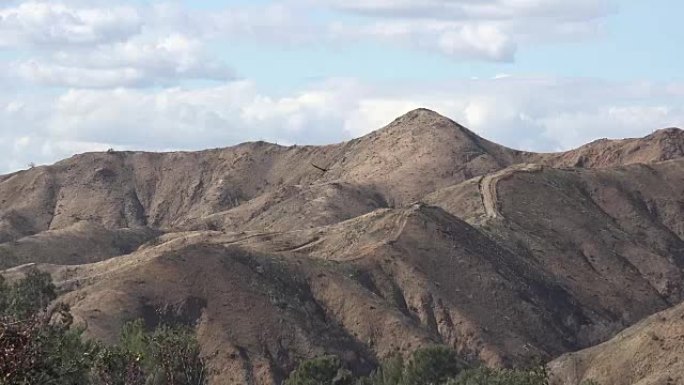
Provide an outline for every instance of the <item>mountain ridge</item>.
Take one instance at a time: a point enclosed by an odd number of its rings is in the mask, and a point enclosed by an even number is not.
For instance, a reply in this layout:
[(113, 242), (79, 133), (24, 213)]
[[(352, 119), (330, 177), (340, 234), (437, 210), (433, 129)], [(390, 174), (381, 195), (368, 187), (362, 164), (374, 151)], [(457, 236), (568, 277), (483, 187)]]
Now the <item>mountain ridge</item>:
[(436, 343), (450, 344), (466, 361), (498, 367), (528, 365), (538, 356), (548, 360), (610, 339), (621, 330), (684, 299), (684, 174), (683, 131), (669, 128), (640, 139), (595, 142), (565, 153), (537, 154), (510, 149), (487, 140), (449, 119), (421, 108), (405, 114), (380, 130), (347, 142), (323, 146), (281, 146), (260, 142), (197, 152), (113, 152), (81, 154), (58, 163), (0, 177), (0, 263), (9, 277), (22, 273), (27, 262), (51, 272), (78, 322), (93, 338), (114, 341), (123, 322), (142, 317), (149, 328), (166, 321), (194, 325), (213, 374), (212, 384), (278, 384), (301, 359), (327, 353), (339, 355), (355, 372), (368, 372), (379, 360), (393, 353), (407, 354), (418, 347)]
[[(439, 189), (519, 163), (540, 163), (557, 167), (579, 162), (579, 158), (588, 157), (570, 152), (555, 154), (535, 154), (509, 149), (485, 140), (458, 124), (429, 110), (420, 109), (407, 113), (384, 128), (353, 141), (325, 146), (299, 146), (285, 147), (259, 142), (198, 152), (151, 153), (141, 152), (90, 153), (78, 155), (55, 164), (4, 176), (0, 182), (0, 196), (10, 195), (5, 200), (34, 199), (48, 203), (46, 207), (31, 209), (31, 220), (21, 216), (22, 208), (4, 207), (6, 232), (12, 233), (12, 223), (29, 222), (26, 229), (18, 229), (18, 235), (27, 235), (40, 230), (59, 228), (76, 223), (69, 216), (94, 218), (107, 227), (114, 228), (129, 225), (172, 226), (183, 216), (190, 214), (195, 217), (228, 210), (258, 196), (287, 186), (340, 180), (381, 195), (388, 205), (405, 205)], [(82, 212), (70, 198), (70, 187), (83, 184), (103, 201), (118, 200), (121, 207), (116, 211), (124, 214)], [(681, 151), (658, 155), (648, 147), (647, 151), (655, 161), (682, 156)], [(192, 199), (202, 195), (206, 209), (199, 209)], [(312, 164), (329, 169), (326, 173), (315, 169)], [(169, 197), (180, 191), (184, 192), (181, 199)], [(629, 163), (618, 156), (612, 162)], [(599, 160), (600, 165), (609, 166), (611, 161)], [(32, 191), (10, 191), (25, 189), (30, 185)]]

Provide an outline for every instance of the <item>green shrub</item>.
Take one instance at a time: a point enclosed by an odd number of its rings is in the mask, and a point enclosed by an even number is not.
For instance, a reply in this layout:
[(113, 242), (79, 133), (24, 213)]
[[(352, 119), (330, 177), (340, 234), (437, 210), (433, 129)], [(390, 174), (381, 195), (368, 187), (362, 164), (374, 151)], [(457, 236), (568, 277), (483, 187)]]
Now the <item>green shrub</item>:
[(188, 328), (180, 327), (163, 326), (159, 327), (151, 333), (146, 332), (142, 320), (127, 323), (123, 328), (119, 345), (110, 347), (104, 347), (99, 355), (93, 371), (98, 384), (115, 385), (201, 385), (206, 383), (207, 379), (204, 362), (201, 357), (199, 346), (193, 333)]
[(34, 315), (27, 319), (15, 320), (6, 316), (0, 324), (0, 372), (2, 376), (0, 380), (0, 385), (27, 385), (31, 384), (62, 385), (87, 384), (90, 370), (97, 349), (95, 344), (82, 340), (80, 331), (71, 328), (71, 319), (66, 306), (58, 306), (55, 311), (61, 315), (58, 320), (50, 323), (47, 318), (38, 315)]
[[(460, 360), (452, 349), (444, 346), (435, 346), (416, 350), (406, 362), (400, 355), (389, 356), (370, 376), (355, 379), (355, 385), (549, 385), (547, 372), (543, 366), (525, 370), (477, 368), (468, 368), (464, 362)], [(346, 384), (350, 383), (351, 377), (348, 371), (342, 369), (342, 365), (337, 357), (326, 356), (302, 363), (296, 371), (291, 374), (284, 385), (313, 385)], [(582, 385), (598, 385), (592, 383)]]
[(403, 384), (404, 378), (404, 372), (405, 364), (402, 356), (398, 355), (393, 355), (383, 361), (379, 368), (370, 375), (365, 382), (369, 385), (399, 385)]
[(325, 356), (306, 361), (300, 364), (298, 368), (288, 377), (284, 384), (287, 385), (349, 385), (353, 383), (353, 378), (350, 372), (342, 367), (340, 359), (334, 356)]
[(58, 326), (51, 325), (41, 328), (37, 335), (35, 346), (36, 363), (29, 372), (29, 384), (62, 385), (85, 384), (89, 382), (90, 371), (97, 348), (94, 343), (82, 340), (80, 330), (70, 329), (66, 326)]
[(24, 278), (11, 285), (7, 285), (3, 277), (0, 281), (0, 316), (17, 318), (18, 319), (26, 319), (42, 311), (45, 311), (50, 303), (57, 297), (56, 293), (56, 289), (49, 274), (40, 271), (36, 269), (29, 270)]
[[(407, 363), (398, 355), (391, 356), (383, 362), (377, 370), (367, 377), (357, 378), (355, 382), (359, 385), (438, 385), (459, 374), (466, 366), (457, 356), (452, 349), (442, 346), (433, 346), (415, 351)], [(284, 385), (304, 385), (351, 384), (354, 379), (350, 372), (343, 368), (339, 358), (332, 356), (326, 356), (303, 362), (290, 376)]]
[(204, 370), (204, 363), (200, 357), (200, 351), (199, 346), (193, 334), (186, 328), (163, 326), (154, 331), (148, 338), (148, 356), (146, 362), (148, 372), (154, 377), (152, 384), (167, 385), (200, 385), (206, 383), (206, 374)]
[(469, 369), (464, 371), (458, 376), (448, 381), (446, 385), (548, 385), (548, 375), (543, 367), (539, 367), (531, 370), (511, 370), (507, 369), (497, 370), (486, 368)]
[(33, 269), (28, 272), (24, 278), (9, 286), (0, 275), (0, 385), (206, 385), (207, 376), (198, 343), (190, 329), (167, 326), (160, 327), (150, 333), (146, 332), (140, 320), (126, 325), (122, 331), (121, 343), (114, 346), (107, 346), (82, 339), (82, 330), (71, 327), (73, 319), (67, 306), (63, 304), (56, 304), (47, 311), (49, 305), (56, 297), (56, 291), (49, 274)]
[(434, 346), (417, 350), (411, 357), (404, 370), (403, 384), (408, 385), (436, 385), (444, 383), (449, 379), (455, 377), (462, 371), (467, 368), (467, 364), (460, 360), (454, 350), (444, 346)]
[(91, 380), (94, 385), (145, 385), (145, 376), (140, 362), (141, 357), (127, 350), (119, 345), (115, 346), (101, 347), (95, 358), (91, 372)]

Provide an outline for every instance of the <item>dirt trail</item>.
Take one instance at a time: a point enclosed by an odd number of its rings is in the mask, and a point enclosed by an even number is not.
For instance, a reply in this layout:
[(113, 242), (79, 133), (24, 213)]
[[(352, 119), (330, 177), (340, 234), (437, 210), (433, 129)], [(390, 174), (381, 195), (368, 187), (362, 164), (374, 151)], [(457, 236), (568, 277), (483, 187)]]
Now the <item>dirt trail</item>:
[(497, 172), (482, 177), (480, 181), (480, 190), (486, 217), (491, 218), (503, 218), (498, 206), (497, 183), (502, 180), (511, 177), (516, 173), (521, 172), (539, 172), (543, 170), (543, 166), (536, 164), (519, 164)]

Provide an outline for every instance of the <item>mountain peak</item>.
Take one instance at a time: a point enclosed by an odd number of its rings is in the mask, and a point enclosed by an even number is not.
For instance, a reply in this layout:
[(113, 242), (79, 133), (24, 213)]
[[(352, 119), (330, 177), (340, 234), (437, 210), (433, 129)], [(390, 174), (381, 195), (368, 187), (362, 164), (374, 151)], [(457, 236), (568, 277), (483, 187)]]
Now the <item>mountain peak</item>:
[(443, 117), (442, 115), (433, 110), (431, 110), (427, 108), (424, 108), (420, 107), (422, 108), (417, 108), (406, 113), (405, 116), (415, 116), (426, 115), (438, 117)]
[(425, 108), (418, 108), (408, 112), (396, 119), (398, 121), (406, 121), (423, 120), (427, 121), (444, 120), (451, 120), (444, 116), (432, 110)]
[(676, 127), (671, 127), (667, 128), (659, 129), (653, 132), (650, 136), (653, 137), (663, 137), (667, 138), (678, 137), (684, 137), (684, 130), (681, 129)]
[(391, 129), (399, 127), (411, 129), (438, 128), (456, 128), (464, 132), (468, 131), (465, 127), (450, 119), (432, 110), (425, 108), (419, 108), (410, 111), (400, 116), (387, 126), (386, 128)]

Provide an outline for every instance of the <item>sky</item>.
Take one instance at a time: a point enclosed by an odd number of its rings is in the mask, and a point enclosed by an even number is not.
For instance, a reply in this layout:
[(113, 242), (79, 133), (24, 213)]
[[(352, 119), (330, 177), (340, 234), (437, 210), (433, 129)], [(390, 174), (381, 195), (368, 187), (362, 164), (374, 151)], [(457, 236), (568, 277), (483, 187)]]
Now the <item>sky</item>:
[(110, 149), (164, 151), (224, 147), (246, 141), (265, 140), (285, 145), (333, 143), (357, 137), (378, 129), (412, 108), (427, 107), (453, 119), (480, 135), (510, 147), (534, 151), (562, 151), (599, 138), (641, 137), (656, 129), (684, 125), (684, 30), (680, 24), (684, 2), (673, 0), (267, 0), (126, 1), (82, 0), (19, 1), (0, 0), (0, 152), (0, 173), (27, 168), (29, 164), (46, 164), (80, 152)]

